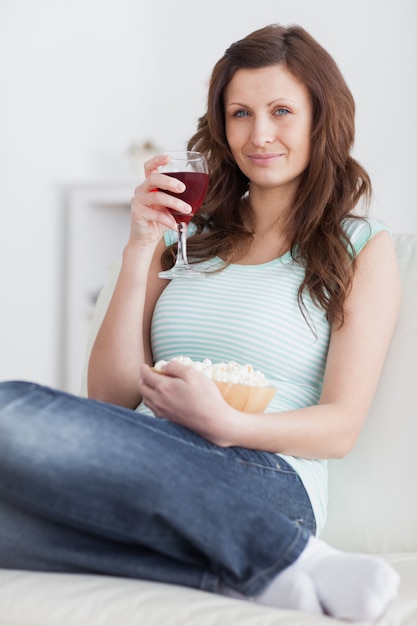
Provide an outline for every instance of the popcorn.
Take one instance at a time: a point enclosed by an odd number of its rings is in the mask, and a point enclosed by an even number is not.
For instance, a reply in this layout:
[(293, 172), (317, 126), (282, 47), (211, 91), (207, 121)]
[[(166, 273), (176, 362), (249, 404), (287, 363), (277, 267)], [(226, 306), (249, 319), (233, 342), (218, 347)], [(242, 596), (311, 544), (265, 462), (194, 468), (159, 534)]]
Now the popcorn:
[[(181, 362), (181, 364), (192, 367), (198, 371), (202, 372), (212, 380), (221, 382), (239, 384), (258, 387), (267, 387), (268, 383), (264, 374), (259, 370), (255, 370), (251, 364), (241, 365), (234, 361), (214, 363), (209, 359), (205, 359), (202, 361), (194, 361), (190, 358), (185, 356), (178, 356), (170, 360)], [(164, 360), (159, 360), (154, 367), (157, 370), (161, 370), (168, 362)]]

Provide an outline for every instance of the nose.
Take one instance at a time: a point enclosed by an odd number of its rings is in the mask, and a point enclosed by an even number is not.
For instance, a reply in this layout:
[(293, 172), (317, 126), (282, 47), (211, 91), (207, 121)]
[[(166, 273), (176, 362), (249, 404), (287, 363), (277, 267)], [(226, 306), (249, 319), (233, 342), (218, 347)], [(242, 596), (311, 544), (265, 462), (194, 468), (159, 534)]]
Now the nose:
[(251, 140), (254, 145), (258, 147), (262, 147), (265, 143), (272, 143), (275, 139), (275, 126), (269, 116), (257, 116), (253, 121), (251, 136)]

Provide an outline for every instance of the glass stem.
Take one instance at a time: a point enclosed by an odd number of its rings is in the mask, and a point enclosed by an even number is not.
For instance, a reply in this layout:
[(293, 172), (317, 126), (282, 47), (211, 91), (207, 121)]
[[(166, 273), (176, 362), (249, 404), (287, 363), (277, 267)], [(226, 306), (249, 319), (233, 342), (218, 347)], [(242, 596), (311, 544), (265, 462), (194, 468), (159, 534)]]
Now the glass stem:
[(184, 222), (178, 222), (178, 249), (177, 258), (174, 267), (190, 267), (187, 258), (187, 224)]

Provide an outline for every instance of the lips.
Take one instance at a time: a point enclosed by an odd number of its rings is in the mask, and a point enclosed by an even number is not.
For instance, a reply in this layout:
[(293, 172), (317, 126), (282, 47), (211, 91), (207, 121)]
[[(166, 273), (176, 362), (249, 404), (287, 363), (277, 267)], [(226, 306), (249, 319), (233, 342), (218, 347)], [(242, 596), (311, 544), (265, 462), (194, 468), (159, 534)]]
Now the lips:
[(248, 154), (247, 156), (252, 163), (260, 165), (265, 166), (275, 161), (283, 156), (283, 153), (256, 153), (254, 154)]

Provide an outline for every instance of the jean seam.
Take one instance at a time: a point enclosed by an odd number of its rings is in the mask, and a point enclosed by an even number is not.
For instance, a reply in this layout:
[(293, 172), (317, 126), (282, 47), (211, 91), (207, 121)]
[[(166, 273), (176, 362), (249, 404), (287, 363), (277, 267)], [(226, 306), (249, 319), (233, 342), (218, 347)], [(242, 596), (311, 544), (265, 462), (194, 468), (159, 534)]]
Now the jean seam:
[(298, 477), (298, 473), (293, 469), (284, 469), (280, 467), (275, 466), (275, 467), (260, 463), (253, 462), (240, 459), (236, 460), (243, 465), (252, 466), (256, 468), (267, 470), (279, 474), (286, 474), (292, 476)]

